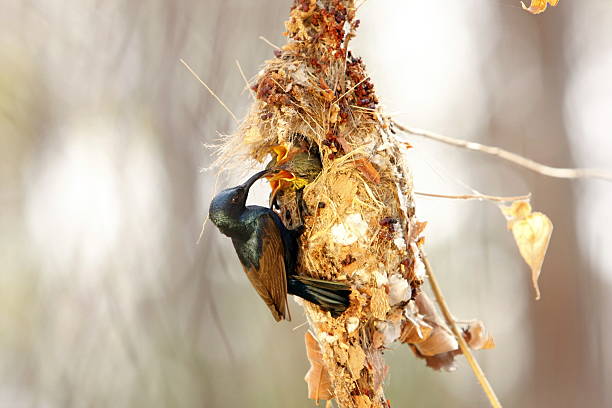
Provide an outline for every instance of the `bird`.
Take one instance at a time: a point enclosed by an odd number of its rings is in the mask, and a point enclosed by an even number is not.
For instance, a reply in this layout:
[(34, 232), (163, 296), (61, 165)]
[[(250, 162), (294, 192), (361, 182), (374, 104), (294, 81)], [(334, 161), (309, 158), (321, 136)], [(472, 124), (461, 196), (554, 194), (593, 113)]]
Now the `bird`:
[(288, 187), (299, 189), (312, 182), (322, 170), (322, 164), (316, 147), (310, 148), (302, 143), (295, 145), (290, 145), (282, 144), (271, 147), (273, 156), (266, 166), (266, 169), (271, 169), (276, 171), (265, 176), (271, 183), (273, 194), (279, 189), (285, 189)]
[(221, 233), (231, 238), (235, 250), (245, 272), (253, 287), (268, 307), (276, 321), (291, 319), (287, 301), (287, 294), (295, 295), (319, 306), (336, 318), (349, 307), (350, 301), (349, 296), (351, 292), (350, 286), (341, 282), (329, 281), (298, 275), (296, 269), (299, 249), (298, 238), (301, 233), (300, 229), (290, 230), (286, 228), (277, 214), (271, 208), (253, 205), (245, 206), (251, 185), (272, 170), (266, 169), (255, 174), (242, 184), (222, 191), (215, 196), (211, 202), (209, 210), (209, 217)]
[(284, 191), (292, 189), (296, 191), (296, 206), (301, 225), (303, 222), (303, 213), (308, 214), (309, 212), (303, 200), (303, 191), (304, 187), (315, 180), (322, 170), (322, 164), (317, 146), (309, 146), (302, 135), (296, 133), (296, 138), (294, 143), (290, 145), (282, 144), (272, 147), (273, 156), (266, 166), (266, 169), (274, 170), (265, 176), (269, 180), (272, 190), (270, 197), (270, 207), (278, 207), (277, 200), (277, 196)]

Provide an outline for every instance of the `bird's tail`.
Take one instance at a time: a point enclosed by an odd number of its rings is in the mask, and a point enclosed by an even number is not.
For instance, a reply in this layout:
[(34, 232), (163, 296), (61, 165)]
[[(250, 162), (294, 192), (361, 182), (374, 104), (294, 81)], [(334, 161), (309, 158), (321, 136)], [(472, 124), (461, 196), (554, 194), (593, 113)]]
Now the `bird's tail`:
[(316, 279), (303, 276), (294, 275), (289, 277), (288, 282), (288, 293), (298, 296), (308, 301), (318, 305), (324, 310), (329, 311), (335, 318), (346, 310), (350, 303), (349, 298), (351, 291), (350, 286), (343, 283)]

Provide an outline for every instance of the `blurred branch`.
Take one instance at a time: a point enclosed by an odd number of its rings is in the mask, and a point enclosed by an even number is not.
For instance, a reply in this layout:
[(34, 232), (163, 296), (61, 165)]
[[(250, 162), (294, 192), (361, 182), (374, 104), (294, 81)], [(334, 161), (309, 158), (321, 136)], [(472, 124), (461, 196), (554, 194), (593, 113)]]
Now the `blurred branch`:
[(440, 308), (459, 345), (462, 352), (466, 358), (490, 403), (493, 408), (501, 408), (502, 406), (493, 389), (470, 349), (467, 343), (463, 337), (450, 311), (433, 272), (430, 264), (423, 250), (420, 249), (421, 257), (424, 264), (433, 293)]
[(607, 181), (612, 181), (612, 173), (606, 172), (602, 170), (581, 168), (560, 168), (548, 166), (500, 148), (493, 146), (489, 146), (474, 142), (470, 142), (438, 134), (425, 130), (407, 127), (400, 124), (394, 120), (390, 119), (390, 121), (396, 128), (405, 133), (423, 137), (450, 145), (484, 153), (495, 156), (540, 174), (551, 177), (571, 179), (586, 178), (595, 178)]
[(266, 38), (262, 36), (259, 36), (258, 38), (263, 41), (270, 46), (275, 49), (280, 50), (281, 48), (270, 41)]
[(532, 197), (530, 193), (525, 195), (517, 196), (509, 196), (505, 197), (501, 196), (496, 196), (481, 194), (448, 195), (419, 192), (415, 192), (413, 194), (427, 197), (442, 198), (452, 199), (469, 200), (484, 200), (502, 202), (507, 202), (524, 200), (528, 200)]

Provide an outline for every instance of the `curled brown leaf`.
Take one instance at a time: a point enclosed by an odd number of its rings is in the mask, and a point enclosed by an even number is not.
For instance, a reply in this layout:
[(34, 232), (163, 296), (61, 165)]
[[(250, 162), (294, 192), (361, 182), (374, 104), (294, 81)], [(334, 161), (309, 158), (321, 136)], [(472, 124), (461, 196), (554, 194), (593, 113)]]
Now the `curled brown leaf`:
[(438, 326), (434, 328), (430, 336), (424, 341), (416, 344), (416, 347), (423, 356), (429, 357), (459, 349), (457, 341), (453, 335), (443, 328)]
[(403, 325), (401, 334), (399, 339), (402, 343), (417, 344), (421, 343), (429, 338), (433, 330), (433, 328), (428, 324), (422, 321), (418, 321), (406, 320)]
[(466, 341), (471, 348), (475, 350), (488, 349), (494, 348), (495, 344), (494, 340), (492, 336), (487, 330), (484, 325), (482, 321), (478, 320), (474, 320), (469, 323), (467, 328), (464, 332), (464, 337)]
[(311, 366), (304, 378), (308, 386), (308, 398), (313, 399), (317, 401), (322, 400), (329, 400), (333, 398), (331, 379), (329, 373), (322, 360), (322, 356), (319, 344), (312, 334), (309, 332), (305, 332), (305, 340), (307, 356)]

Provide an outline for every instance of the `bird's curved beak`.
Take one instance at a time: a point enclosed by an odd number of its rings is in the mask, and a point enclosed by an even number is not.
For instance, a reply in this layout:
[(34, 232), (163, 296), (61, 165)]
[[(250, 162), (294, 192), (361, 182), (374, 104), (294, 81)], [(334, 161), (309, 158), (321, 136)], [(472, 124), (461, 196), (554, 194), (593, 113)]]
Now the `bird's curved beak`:
[(273, 170), (271, 169), (266, 169), (255, 174), (249, 178), (246, 182), (242, 184), (242, 188), (243, 187), (248, 191), (255, 182), (262, 177)]

